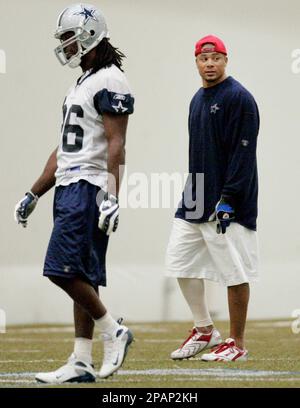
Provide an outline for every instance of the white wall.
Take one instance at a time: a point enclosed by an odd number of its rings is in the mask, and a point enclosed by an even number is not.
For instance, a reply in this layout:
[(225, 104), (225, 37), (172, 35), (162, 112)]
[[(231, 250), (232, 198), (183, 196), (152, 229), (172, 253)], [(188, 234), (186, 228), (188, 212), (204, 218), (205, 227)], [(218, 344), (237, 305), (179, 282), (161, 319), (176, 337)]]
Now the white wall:
[[(190, 320), (190, 312), (182, 296), (180, 296), (176, 281), (172, 279), (165, 279), (162, 274), (163, 268), (161, 264), (153, 265), (114, 265), (109, 268), (109, 287), (100, 289), (101, 295), (115, 318), (123, 317), (130, 321), (141, 321)], [(72, 302), (63, 292), (48, 283), (48, 280), (41, 276), (40, 267), (24, 265), (0, 268), (1, 276), (7, 287), (1, 289), (1, 309), (5, 310), (8, 324), (45, 323), (61, 323), (72, 322)], [(252, 286), (252, 298), (249, 309), (249, 317), (253, 319), (276, 318), (291, 318), (292, 311), (299, 309), (299, 286), (296, 282), (300, 272), (299, 265), (282, 262), (277, 264), (271, 263), (263, 263), (262, 268), (264, 275), (260, 283)], [(211, 312), (214, 317), (223, 320), (228, 318), (226, 290), (214, 283), (210, 283), (207, 289)]]
[[(128, 172), (186, 172), (188, 156), (187, 114), (190, 98), (201, 84), (194, 65), (193, 46), (199, 38), (211, 32), (223, 38), (229, 50), (230, 62), (228, 71), (254, 94), (259, 104), (262, 118), (259, 147), (260, 191), (260, 207), (259, 228), (263, 279), (254, 289), (249, 317), (263, 317), (290, 316), (291, 311), (300, 307), (299, 240), (299, 222), (297, 205), (299, 201), (299, 103), (300, 75), (291, 73), (291, 51), (300, 47), (300, 29), (298, 21), (300, 4), (297, 0), (241, 2), (237, 0), (208, 2), (200, 0), (175, 1), (113, 0), (96, 1), (108, 19), (113, 44), (119, 47), (128, 57), (125, 64), (126, 72), (136, 96), (136, 113), (131, 119), (128, 136), (127, 154)], [(7, 312), (8, 323), (23, 322), (66, 321), (71, 318), (70, 302), (56, 289), (40, 276), (45, 252), (52, 225), (52, 193), (41, 200), (27, 230), (23, 230), (13, 223), (12, 210), (15, 204), (30, 187), (39, 174), (50, 152), (58, 143), (62, 101), (66, 90), (80, 72), (60, 67), (53, 54), (56, 42), (52, 37), (58, 12), (69, 2), (57, 0), (18, 0), (11, 2), (0, 0), (0, 49), (5, 51), (7, 74), (0, 74), (1, 104), (0, 116), (1, 130), (1, 189), (0, 308)], [(128, 317), (133, 320), (155, 320), (161, 318), (165, 303), (163, 297), (163, 261), (174, 209), (123, 209), (120, 230), (111, 241), (108, 258), (112, 287), (105, 290), (105, 299), (116, 314), (123, 313), (124, 302)], [(170, 294), (171, 310), (169, 318), (187, 318), (189, 313), (176, 289)], [(213, 289), (212, 293), (213, 309), (222, 317), (226, 317), (224, 289)]]

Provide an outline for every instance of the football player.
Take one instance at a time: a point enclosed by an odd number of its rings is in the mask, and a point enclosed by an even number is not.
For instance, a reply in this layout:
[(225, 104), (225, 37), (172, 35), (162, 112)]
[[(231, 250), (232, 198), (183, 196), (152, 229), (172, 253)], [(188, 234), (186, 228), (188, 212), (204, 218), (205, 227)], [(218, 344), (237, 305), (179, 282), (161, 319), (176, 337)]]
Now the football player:
[(105, 20), (101, 12), (91, 5), (85, 4), (78, 4), (66, 8), (59, 16), (55, 33), (55, 37), (60, 43), (54, 52), (61, 64), (74, 68), (81, 67), (83, 74), (70, 88), (63, 103), (63, 120), (59, 145), (51, 155), (42, 174), (15, 208), (15, 219), (23, 228), (27, 226), (28, 218), (41, 197), (55, 186), (54, 210), (54, 226), (48, 248), (44, 266), (44, 275), (66, 292), (74, 300), (75, 342), (74, 351), (64, 366), (53, 372), (36, 374), (36, 378), (38, 382), (57, 384), (68, 382), (95, 382), (96, 375), (92, 361), (92, 344), (94, 325), (100, 330), (104, 343), (104, 359), (99, 374), (100, 378), (106, 378), (113, 374), (123, 363), (127, 350), (133, 339), (131, 331), (119, 321), (114, 320), (101, 301), (98, 294), (98, 286), (106, 286), (106, 272), (105, 261), (109, 235), (117, 229), (119, 213), (118, 195), (121, 181), (119, 169), (125, 162), (125, 142), (129, 115), (134, 111), (134, 99), (126, 78), (122, 70), (122, 60), (125, 56), (109, 42), (109, 34)]

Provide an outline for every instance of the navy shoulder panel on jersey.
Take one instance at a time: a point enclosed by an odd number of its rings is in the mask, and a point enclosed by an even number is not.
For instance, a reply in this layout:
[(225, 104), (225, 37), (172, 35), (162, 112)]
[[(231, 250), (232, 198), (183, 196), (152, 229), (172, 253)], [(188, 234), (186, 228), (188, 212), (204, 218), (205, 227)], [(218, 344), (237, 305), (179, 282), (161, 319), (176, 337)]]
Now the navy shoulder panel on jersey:
[(108, 113), (121, 115), (132, 114), (134, 111), (134, 97), (130, 94), (125, 94), (117, 93), (103, 89), (97, 93), (94, 97), (94, 104), (95, 108), (100, 115), (104, 113)]

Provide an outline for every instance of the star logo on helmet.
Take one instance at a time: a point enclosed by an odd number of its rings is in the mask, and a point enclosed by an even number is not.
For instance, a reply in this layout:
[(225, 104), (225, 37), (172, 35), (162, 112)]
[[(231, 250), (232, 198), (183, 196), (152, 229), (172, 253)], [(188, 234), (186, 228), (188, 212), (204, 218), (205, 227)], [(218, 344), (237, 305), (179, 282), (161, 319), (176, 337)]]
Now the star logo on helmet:
[(86, 23), (91, 19), (95, 21), (99, 21), (98, 20), (95, 15), (96, 11), (95, 9), (89, 9), (85, 7), (81, 6), (82, 7), (82, 11), (77, 13), (74, 13), (74, 15), (81, 15), (85, 17), (85, 19), (84, 23)]

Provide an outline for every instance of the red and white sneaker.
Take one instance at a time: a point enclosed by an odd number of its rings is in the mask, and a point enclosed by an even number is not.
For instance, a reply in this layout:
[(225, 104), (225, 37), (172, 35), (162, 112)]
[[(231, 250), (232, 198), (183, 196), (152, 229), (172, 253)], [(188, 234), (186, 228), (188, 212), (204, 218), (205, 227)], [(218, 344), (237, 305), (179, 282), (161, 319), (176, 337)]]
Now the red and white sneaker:
[(212, 348), (222, 343), (221, 336), (217, 329), (213, 329), (211, 333), (207, 334), (201, 333), (194, 327), (190, 335), (180, 347), (176, 350), (171, 353), (171, 358), (174, 360), (188, 359), (196, 355), (202, 351), (208, 348)]
[(248, 352), (246, 349), (242, 350), (235, 345), (235, 340), (231, 338), (227, 338), (225, 342), (215, 348), (209, 353), (201, 355), (201, 360), (206, 361), (222, 361), (226, 362), (235, 361), (247, 361), (248, 357)]

